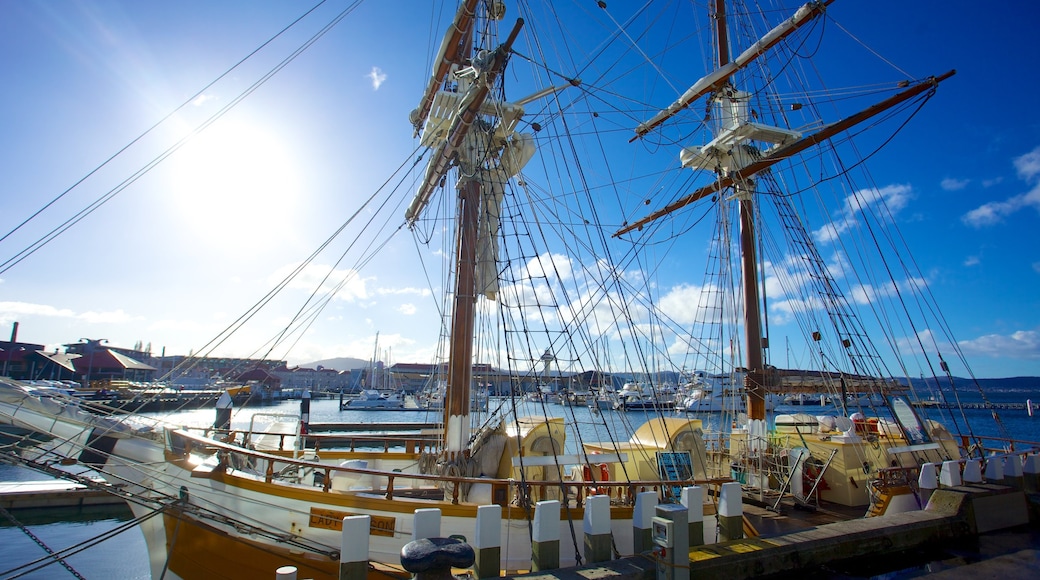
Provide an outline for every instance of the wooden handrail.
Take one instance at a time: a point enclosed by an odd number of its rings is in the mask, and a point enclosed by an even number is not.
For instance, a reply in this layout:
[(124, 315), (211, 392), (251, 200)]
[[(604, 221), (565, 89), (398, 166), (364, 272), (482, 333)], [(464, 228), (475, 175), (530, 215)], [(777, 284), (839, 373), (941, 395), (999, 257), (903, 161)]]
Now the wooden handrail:
[[(270, 483), (274, 480), (274, 463), (314, 468), (323, 471), (325, 481), (322, 486), (323, 491), (329, 491), (332, 474), (336, 472), (361, 474), (388, 478), (388, 489), (386, 493), (389, 500), (393, 498), (392, 482), (397, 478), (438, 482), (449, 482), (454, 486), (453, 499), (457, 504), (460, 485), (478, 483), (495, 485), (514, 486), (521, 483), (513, 479), (485, 478), (437, 475), (433, 474), (407, 473), (322, 464), (307, 460), (281, 456), (250, 449), (195, 435), (180, 429), (172, 430), (173, 436), (183, 438), (186, 444), (185, 449), (203, 449), (254, 458), (256, 466), (266, 461), (265, 482)], [(631, 489), (642, 488), (655, 489), (662, 486), (717, 485), (733, 481), (731, 477), (719, 478), (679, 480), (675, 481), (645, 480), (575, 481), (562, 480), (542, 481), (524, 481), (522, 485), (541, 488), (609, 488), (614, 489), (627, 488)]]

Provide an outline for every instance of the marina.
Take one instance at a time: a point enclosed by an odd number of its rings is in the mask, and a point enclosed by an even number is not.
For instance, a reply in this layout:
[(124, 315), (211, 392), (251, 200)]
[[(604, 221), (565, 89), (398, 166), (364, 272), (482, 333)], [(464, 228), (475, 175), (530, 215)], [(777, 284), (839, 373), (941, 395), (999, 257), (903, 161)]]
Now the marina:
[[(787, 499), (780, 510), (769, 509), (774, 501), (771, 497), (760, 503), (754, 496), (745, 499), (744, 514), (761, 538), (766, 538), (791, 533), (805, 528), (838, 523), (862, 514), (860, 510), (847, 511), (825, 503), (820, 509), (805, 511), (797, 509)], [(346, 433), (372, 430), (362, 422), (376, 416), (393, 431), (419, 433), (438, 426), (437, 422), (414, 421), (415, 415), (410, 412), (383, 412), (373, 415), (368, 412), (339, 412), (337, 400), (314, 400), (311, 409), (314, 420), (311, 432), (316, 434)], [(910, 578), (919, 574), (915, 571), (927, 568), (933, 572), (944, 569), (957, 568), (977, 562), (1007, 555), (1035, 544), (1029, 532), (1005, 532), (1005, 536), (996, 544), (984, 548), (968, 543), (958, 552), (961, 556), (952, 556), (940, 549), (924, 552), (923, 561), (893, 559), (894, 570), (907, 569), (905, 573), (892, 576), (896, 578)], [(101, 543), (91, 551), (101, 560), (106, 549), (116, 550), (121, 556), (109, 558), (110, 566), (98, 564), (81, 570), (93, 570), (94, 574), (121, 573), (128, 568), (142, 571), (138, 577), (130, 573), (126, 578), (148, 578), (147, 555), (139, 532), (135, 528), (130, 534), (124, 533), (115, 539)], [(286, 401), (273, 407), (236, 409), (232, 426), (245, 429), (250, 424), (250, 416), (255, 413), (289, 414), (298, 411), (300, 401)], [(92, 526), (102, 526), (96, 533), (120, 522), (95, 511), (99, 509), (116, 510), (115, 513), (129, 513), (119, 505), (107, 505), (88, 508), (95, 510), (92, 517), (99, 522), (112, 522), (93, 524), (66, 524), (83, 533), (82, 539), (89, 539), (95, 532), (89, 531)], [(212, 421), (213, 411), (185, 410), (171, 419), (177, 423), (204, 426)], [(1009, 427), (1022, 438), (1028, 438), (1036, 429), (1035, 422), (1023, 412), (1008, 417)], [(759, 548), (741, 548), (741, 546), (760, 546), (765, 544), (738, 544), (732, 548), (732, 552), (714, 550), (710, 559), (715, 560), (722, 554), (732, 554), (731, 558), (748, 558), (748, 554), (758, 554), (764, 558)], [(592, 410), (557, 405), (551, 408), (562, 417), (575, 411), (574, 420), (583, 424), (591, 424)], [(13, 528), (0, 528), (0, 545), (17, 546), (24, 535)], [(12, 567), (18, 563), (36, 558), (27, 556), (33, 552), (22, 547), (19, 557), (14, 557), (15, 552), (5, 552), (0, 547), (0, 561), (10, 561)], [(1040, 393), (1039, 384), (1036, 391), (1018, 391), (990, 394), (993, 402)], [(611, 569), (615, 567), (632, 573), (632, 560), (619, 560), (616, 564), (606, 563), (600, 564)], [(62, 528), (61, 521), (74, 519), (67, 510), (60, 510), (57, 522), (43, 525)], [(16, 507), (13, 513), (21, 520), (26, 513), (41, 514), (39, 509), (21, 509)], [(116, 546), (124, 545), (129, 537), (134, 540), (131, 545), (138, 545), (137, 550), (128, 552)], [(656, 566), (652, 560), (645, 560), (642, 574), (650, 574)], [(53, 578), (49, 568), (42, 568), (37, 577), (30, 574), (29, 578)], [(49, 543), (56, 550), (76, 542), (70, 538), (61, 543)], [(73, 484), (59, 482), (47, 484), (49, 488), (66, 488)], [(616, 420), (631, 414), (608, 411)], [(778, 412), (793, 412), (799, 407), (780, 407)], [(852, 569), (844, 573), (849, 577), (863, 577)], [(0, 476), (12, 473), (0, 467)], [(964, 554), (978, 554), (964, 561)], [(33, 477), (33, 472), (25, 472), (22, 476)], [(874, 573), (888, 570), (874, 567)], [(39, 531), (36, 525), (30, 525), (30, 529)], [(987, 411), (969, 411), (969, 413), (982, 413)], [(121, 498), (117, 503), (125, 505)], [(53, 509), (43, 510), (49, 514)], [(99, 496), (105, 492), (94, 492)]]

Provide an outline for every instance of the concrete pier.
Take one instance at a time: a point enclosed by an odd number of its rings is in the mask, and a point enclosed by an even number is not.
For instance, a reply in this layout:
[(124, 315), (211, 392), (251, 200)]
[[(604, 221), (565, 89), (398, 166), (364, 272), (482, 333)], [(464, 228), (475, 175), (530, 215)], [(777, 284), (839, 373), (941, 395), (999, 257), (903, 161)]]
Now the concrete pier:
[[(818, 567), (833, 562), (865, 556), (877, 557), (926, 546), (941, 546), (952, 540), (971, 537), (980, 533), (1028, 524), (1027, 496), (1021, 491), (989, 484), (977, 484), (936, 490), (925, 510), (826, 524), (778, 536), (737, 540), (689, 549), (690, 577), (699, 579), (741, 579)], [(655, 580), (657, 571), (654, 559), (643, 556), (634, 556), (607, 562), (537, 574), (540, 580), (580, 580), (609, 577), (613, 580)]]

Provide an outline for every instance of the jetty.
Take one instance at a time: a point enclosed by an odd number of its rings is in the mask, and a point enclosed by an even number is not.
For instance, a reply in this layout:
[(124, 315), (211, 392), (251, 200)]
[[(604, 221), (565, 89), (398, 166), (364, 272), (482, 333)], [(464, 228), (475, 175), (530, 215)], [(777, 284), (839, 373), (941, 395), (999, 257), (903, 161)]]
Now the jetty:
[(9, 509), (53, 508), (116, 505), (125, 503), (124, 499), (103, 490), (90, 488), (82, 484), (59, 480), (43, 480), (39, 481), (0, 482), (0, 508)]
[[(527, 580), (583, 580), (609, 577), (613, 580), (645, 580), (734, 579), (766, 577), (839, 565), (865, 558), (886, 559), (897, 566), (908, 554), (925, 550), (940, 551), (951, 546), (972, 544), (985, 534), (1035, 528), (1040, 518), (1040, 498), (1037, 494), (1037, 474), (999, 476), (999, 483), (976, 481), (945, 485), (931, 492), (925, 509), (883, 516), (819, 523), (830, 516), (813, 512), (784, 515), (742, 504), (739, 483), (724, 484), (717, 511), (718, 535), (713, 544), (707, 533), (716, 524), (702, 512), (703, 488), (685, 488), (681, 504), (658, 504), (655, 491), (640, 494), (646, 502), (637, 502), (633, 517), (635, 555), (614, 558), (609, 527), (595, 513), (606, 506), (606, 495), (589, 498), (583, 538), (576, 538), (574, 549), (582, 550), (584, 565), (566, 568), (559, 567), (561, 543), (556, 524), (561, 506), (558, 501), (539, 501), (531, 519), (535, 541), (530, 571), (506, 571), (503, 577)], [(473, 537), (440, 537), (440, 509), (416, 509), (413, 541), (402, 550), (401, 565), (418, 580), (448, 577), (452, 570), (471, 570), (475, 578), (499, 578), (498, 560), (500, 541), (497, 527), (485, 525), (499, 517), (498, 506), (483, 507)], [(364, 580), (370, 572), (365, 537), (371, 523), (368, 516), (348, 516), (342, 519), (343, 541), (340, 564), (340, 579)], [(1029, 577), (1037, 560), (1037, 550), (1023, 550), (1011, 539), (1009, 553), (957, 568), (963, 573), (1002, 570), (1011, 577)], [(760, 535), (752, 523), (769, 520), (791, 528), (780, 533)], [(295, 578), (293, 565), (278, 570), (281, 578)], [(959, 462), (948, 462), (945, 469), (960, 467)]]
[(949, 409), (998, 410), (1010, 410), (1027, 411), (1031, 413), (1040, 409), (1040, 403), (1035, 403), (1028, 401), (1020, 403), (1010, 402), (971, 402), (953, 403), (942, 401), (930, 400), (912, 401), (912, 406), (920, 408)]

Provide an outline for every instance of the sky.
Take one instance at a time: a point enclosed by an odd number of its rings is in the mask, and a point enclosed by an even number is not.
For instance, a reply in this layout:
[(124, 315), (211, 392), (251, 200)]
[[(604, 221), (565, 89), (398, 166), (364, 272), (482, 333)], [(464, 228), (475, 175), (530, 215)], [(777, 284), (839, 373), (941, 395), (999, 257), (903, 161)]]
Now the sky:
[[(363, 203), (415, 155), (416, 144), (407, 119), (429, 77), (430, 48), (437, 45), (456, 4), (403, 1), (249, 2), (0, 1), (0, 210), (0, 333), (20, 322), (18, 340), (55, 346), (90, 337), (128, 348), (140, 341), (158, 355), (200, 352), (352, 215), (361, 220), (377, 211)], [(916, 79), (956, 68), (957, 72), (870, 163), (871, 176), (896, 213), (900, 228), (975, 375), (985, 377), (1040, 375), (1040, 122), (1032, 115), (1040, 88), (1040, 52), (1034, 39), (1040, 4), (1013, 0), (996, 9), (980, 9), (977, 2), (836, 1), (829, 10), (831, 31), (863, 44)], [(436, 295), (444, 285), (424, 269), (422, 255), (437, 252), (404, 234), (348, 283), (287, 355), (272, 352), (294, 364), (336, 357), (371, 358), (378, 335), (383, 360), (424, 363), (434, 357), (439, 326)], [(213, 354), (252, 357), (283, 327), (325, 272), (342, 270), (335, 251), (318, 259), (238, 336), (219, 345)], [(603, 36), (605, 17), (590, 0), (556, 2), (558, 14), (578, 16), (566, 40), (590, 52)], [(859, 47), (814, 55), (843, 83), (862, 72)], [(649, 103), (664, 107), (703, 73), (700, 62), (691, 57), (688, 70), (655, 87)], [(19, 252), (107, 193), (113, 196), (48, 244), (21, 260)], [(342, 12), (345, 18), (254, 90), (253, 86)], [(314, 6), (315, 11), (225, 77), (220, 76)], [(677, 263), (658, 282), (678, 290), (690, 283)], [(632, 7), (609, 2), (610, 16), (623, 23)], [(231, 104), (227, 113), (193, 137), (194, 129)], [(649, 53), (652, 39), (634, 38)], [(660, 154), (675, 166), (675, 149)], [(634, 82), (616, 90), (646, 90)]]

